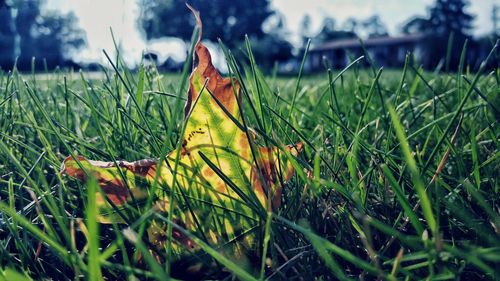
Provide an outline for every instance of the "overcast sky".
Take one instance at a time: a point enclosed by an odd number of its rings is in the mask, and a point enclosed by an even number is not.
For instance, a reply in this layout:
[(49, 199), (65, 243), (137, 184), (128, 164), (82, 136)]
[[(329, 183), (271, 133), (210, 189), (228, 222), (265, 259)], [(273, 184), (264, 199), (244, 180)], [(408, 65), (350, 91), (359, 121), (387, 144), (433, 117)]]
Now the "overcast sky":
[[(170, 41), (153, 42), (152, 46), (146, 43), (137, 28), (137, 19), (139, 8), (136, 0), (47, 0), (47, 9), (58, 9), (64, 12), (72, 11), (77, 15), (81, 27), (86, 31), (88, 42), (88, 48), (77, 55), (82, 60), (93, 60), (102, 61), (102, 49), (112, 50), (113, 46), (109, 30), (111, 26), (117, 40), (121, 43), (125, 57), (129, 63), (134, 64), (140, 59), (141, 52), (147, 47), (154, 49), (161, 49), (165, 54), (170, 53), (176, 55), (178, 59), (183, 59), (182, 54), (179, 50), (183, 48), (182, 42)], [(283, 14), (286, 20), (286, 25), (290, 31), (292, 40), (297, 40), (300, 23), (305, 14), (309, 14), (312, 19), (313, 30), (317, 30), (325, 16), (333, 17), (339, 25), (349, 17), (363, 19), (377, 13), (389, 29), (390, 35), (398, 34), (403, 23), (412, 16), (421, 15), (426, 15), (426, 8), (434, 2), (434, 0), (286, 0), (272, 0), (272, 5), (275, 9)], [(468, 11), (476, 15), (475, 23), (475, 35), (484, 34), (492, 30), (491, 11), (494, 4), (500, 5), (500, 0), (471, 0)]]

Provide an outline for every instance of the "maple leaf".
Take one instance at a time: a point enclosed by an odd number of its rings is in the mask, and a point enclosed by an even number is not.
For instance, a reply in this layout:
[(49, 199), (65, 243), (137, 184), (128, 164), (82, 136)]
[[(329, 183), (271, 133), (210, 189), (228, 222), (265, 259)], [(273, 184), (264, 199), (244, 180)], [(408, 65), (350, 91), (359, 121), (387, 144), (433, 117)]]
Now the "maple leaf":
[[(98, 219), (99, 223), (126, 223), (130, 213), (137, 212), (137, 206), (153, 195), (155, 199), (154, 207), (160, 212), (173, 211), (172, 216), (177, 223), (212, 245), (221, 245), (230, 241), (236, 241), (241, 250), (247, 248), (255, 248), (254, 233), (262, 223), (260, 219), (261, 215), (280, 207), (282, 182), (289, 180), (293, 173), (293, 168), (286, 157), (297, 156), (302, 149), (302, 143), (287, 146), (281, 150), (277, 148), (258, 147), (248, 129), (240, 125), (242, 120), (240, 105), (240, 83), (235, 79), (223, 78), (213, 66), (209, 51), (201, 42), (199, 38), (195, 46), (195, 56), (197, 64), (190, 76), (190, 85), (185, 110), (185, 124), (180, 147), (168, 154), (164, 162), (149, 159), (132, 162), (123, 161), (107, 162), (88, 160), (80, 155), (75, 158), (69, 156), (64, 160), (62, 171), (71, 177), (86, 181), (89, 175), (97, 179), (102, 192), (98, 192), (96, 200), (100, 211)], [(150, 242), (159, 248), (163, 248), (167, 242), (166, 224), (153, 220), (147, 230)], [(197, 249), (197, 245), (180, 232), (174, 230), (173, 235), (176, 252)], [(195, 15), (201, 31), (201, 22), (198, 13), (193, 11)], [(174, 192), (173, 202), (169, 202), (171, 190)], [(157, 188), (151, 189), (155, 183)]]

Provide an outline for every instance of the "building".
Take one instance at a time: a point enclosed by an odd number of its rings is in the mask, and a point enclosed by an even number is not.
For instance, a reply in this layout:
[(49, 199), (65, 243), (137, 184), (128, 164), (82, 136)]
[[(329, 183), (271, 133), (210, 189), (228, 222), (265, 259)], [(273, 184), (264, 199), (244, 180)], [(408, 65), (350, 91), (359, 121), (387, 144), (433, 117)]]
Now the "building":
[[(417, 58), (421, 52), (421, 43), (425, 37), (421, 35), (404, 35), (406, 36), (392, 37), (388, 36), (372, 38), (361, 40), (357, 38), (341, 39), (326, 42), (312, 47), (309, 53), (307, 66), (310, 71), (320, 71), (325, 69), (324, 59), (327, 60), (329, 67), (336, 69), (340, 69), (345, 67), (353, 60), (365, 54), (365, 50), (377, 66), (382, 66), (392, 68), (402, 67), (404, 65), (406, 53), (409, 52), (413, 53)], [(367, 65), (368, 61), (364, 60), (363, 64)]]

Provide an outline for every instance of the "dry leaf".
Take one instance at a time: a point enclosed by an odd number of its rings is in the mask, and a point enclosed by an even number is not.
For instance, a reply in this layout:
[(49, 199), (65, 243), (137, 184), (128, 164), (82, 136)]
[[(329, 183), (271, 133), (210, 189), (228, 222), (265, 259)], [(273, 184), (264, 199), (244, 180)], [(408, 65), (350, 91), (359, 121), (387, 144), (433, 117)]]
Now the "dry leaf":
[[(279, 207), (281, 199), (281, 183), (290, 179), (294, 170), (285, 156), (285, 152), (275, 148), (257, 147), (253, 142), (252, 136), (237, 125), (234, 120), (241, 123), (240, 111), (237, 99), (240, 88), (239, 81), (222, 77), (212, 64), (209, 51), (199, 40), (195, 47), (197, 65), (190, 77), (190, 85), (185, 111), (185, 129), (180, 150), (172, 151), (161, 166), (156, 160), (105, 162), (88, 160), (78, 155), (77, 159), (85, 172), (80, 167), (75, 159), (68, 157), (63, 161), (63, 173), (85, 182), (87, 174), (96, 177), (102, 190), (97, 196), (97, 202), (100, 209), (99, 223), (124, 222), (122, 216), (126, 217), (134, 212), (147, 199), (157, 172), (157, 185), (155, 192), (155, 206), (161, 212), (167, 212), (170, 208), (169, 195), (172, 187), (175, 195), (172, 208), (175, 222), (182, 225), (189, 231), (213, 245), (221, 245), (233, 240), (237, 251), (255, 247), (255, 233), (262, 224), (258, 215)], [(148, 229), (149, 241), (160, 248), (164, 247), (167, 239), (165, 222), (153, 221)], [(176, 244), (175, 250), (180, 254), (187, 249), (197, 249), (192, 241), (179, 232), (174, 232), (173, 237)], [(302, 142), (292, 146), (286, 146), (285, 150), (295, 157), (302, 149)], [(175, 179), (173, 173), (178, 152), (180, 156)], [(200, 26), (199, 15), (195, 13)]]

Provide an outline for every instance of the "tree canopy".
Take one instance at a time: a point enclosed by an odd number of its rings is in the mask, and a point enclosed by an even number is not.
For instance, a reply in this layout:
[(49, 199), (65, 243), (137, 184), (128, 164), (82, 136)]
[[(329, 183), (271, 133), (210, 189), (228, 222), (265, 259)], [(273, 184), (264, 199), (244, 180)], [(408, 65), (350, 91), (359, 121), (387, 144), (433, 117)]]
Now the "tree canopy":
[(470, 2), (466, 0), (436, 0), (434, 5), (429, 8), (428, 17), (417, 17), (411, 20), (403, 27), (403, 31), (409, 33), (418, 32), (441, 35), (448, 35), (453, 32), (455, 35), (462, 36), (470, 35), (470, 33), (473, 27), (474, 16), (468, 13), (466, 9)]
[(320, 44), (328, 41), (340, 39), (353, 38), (357, 37), (356, 33), (353, 31), (337, 29), (336, 26), (336, 20), (330, 17), (325, 17), (323, 20), (321, 29), (317, 34), (312, 40), (313, 44)]
[(5, 0), (0, 0), (0, 51), (1, 49), (0, 58), (0, 66), (1, 66), (9, 70), (12, 66), (14, 61), (15, 51), (15, 37), (14, 26), (12, 20), (12, 10), (11, 6), (7, 4)]
[[(253, 38), (262, 38), (264, 34), (262, 27), (265, 21), (274, 13), (271, 8), (269, 0), (238, 1), (230, 0), (192, 0), (188, 3), (199, 11), (204, 23), (203, 28), (203, 36), (208, 40), (216, 42), (219, 38), (226, 44), (230, 46), (237, 42), (241, 42), (246, 34)], [(139, 22), (148, 39), (166, 36), (178, 37), (186, 40), (190, 39), (195, 23), (185, 4), (186, 0), (169, 0), (165, 1), (155, 0), (145, 0), (141, 1), (142, 11)]]
[[(58, 12), (45, 10), (43, 6), (45, 2), (41, 0), (10, 1), (0, 0), (0, 48), (3, 52), (0, 56), (0, 65), (5, 68), (11, 68), (17, 55), (17, 67), (22, 70), (26, 70), (31, 68), (31, 62), (33, 57), (37, 58), (40, 62), (44, 59), (48, 67), (52, 67), (65, 64), (69, 61), (73, 50), (79, 48), (85, 44), (85, 32), (77, 26), (77, 17), (72, 13), (62, 14)], [(43, 68), (41, 63), (34, 67)], [(16, 36), (20, 40), (15, 40)]]
[[(403, 32), (408, 33), (421, 33), (428, 37), (424, 44), (424, 53), (421, 59), (423, 64), (427, 68), (432, 68), (441, 63), (446, 57), (446, 69), (457, 69), (462, 46), (467, 38), (468, 39), (473, 28), (473, 22), (475, 17), (466, 11), (469, 1), (465, 0), (436, 0), (434, 4), (429, 8), (428, 17), (417, 17), (410, 20), (403, 28)], [(448, 50), (448, 40), (454, 48)]]
[[(287, 39), (285, 25), (283, 16), (273, 11), (270, 5), (270, 0), (239, 1), (229, 0), (192, 0), (188, 2), (194, 9), (199, 10), (203, 23), (203, 38), (216, 43), (219, 38), (227, 46), (236, 50), (235, 55), (245, 56), (246, 50), (244, 39), (246, 34), (250, 38), (254, 57), (264, 69), (269, 69), (278, 61), (285, 61), (292, 57), (292, 51), (293, 47)], [(139, 23), (145, 33), (147, 39), (166, 37), (176, 37), (188, 41), (191, 37), (195, 23), (185, 4), (185, 0), (170, 0), (166, 1), (154, 0), (144, 0), (140, 2), (142, 8)]]
[(365, 31), (369, 37), (375, 37), (386, 36), (388, 35), (388, 31), (386, 26), (382, 21), (378, 15), (373, 15), (362, 22), (362, 25), (365, 30)]

